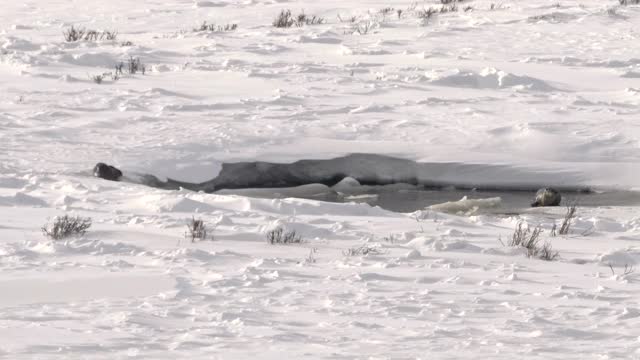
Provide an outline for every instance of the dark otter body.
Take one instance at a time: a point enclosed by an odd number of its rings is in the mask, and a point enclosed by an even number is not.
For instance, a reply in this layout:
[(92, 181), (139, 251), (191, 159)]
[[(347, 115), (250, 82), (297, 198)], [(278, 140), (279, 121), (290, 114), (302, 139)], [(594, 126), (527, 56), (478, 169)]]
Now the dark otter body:
[(534, 201), (531, 205), (532, 207), (547, 206), (558, 206), (561, 201), (561, 197), (560, 193), (556, 190), (552, 188), (543, 188), (538, 190)]
[(118, 181), (122, 177), (123, 173), (118, 169), (110, 165), (103, 163), (97, 163), (94, 167), (93, 172), (94, 176), (108, 180), (114, 181)]

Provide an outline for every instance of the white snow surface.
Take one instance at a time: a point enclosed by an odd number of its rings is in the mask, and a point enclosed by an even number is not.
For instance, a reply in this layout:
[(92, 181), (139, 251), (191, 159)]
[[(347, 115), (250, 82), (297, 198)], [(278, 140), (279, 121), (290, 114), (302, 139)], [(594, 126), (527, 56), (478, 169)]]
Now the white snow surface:
[(436, 204), (429, 207), (430, 209), (442, 212), (458, 214), (472, 214), (478, 212), (478, 210), (485, 208), (493, 208), (498, 207), (501, 203), (501, 197), (480, 199), (468, 199), (466, 196), (457, 201), (451, 201), (439, 204)]
[[(335, 193), (316, 183), (300, 189), (247, 190), (239, 195), (168, 191), (92, 178), (90, 168), (100, 160), (126, 170), (189, 181), (205, 181), (217, 175), (223, 162), (327, 159), (352, 153), (375, 153), (436, 164), (446, 179), (502, 183), (525, 179), (560, 184), (638, 189), (640, 169), (640, 56), (638, 52), (640, 7), (607, 0), (462, 1), (457, 11), (421, 19), (416, 14), (427, 7), (441, 8), (439, 1), (418, 2), (412, 10), (410, 1), (283, 1), (32, 0), (4, 2), (0, 17), (0, 358), (7, 359), (366, 359), (639, 359), (640, 347), (640, 212), (638, 207), (579, 208), (568, 235), (551, 235), (564, 216), (565, 208), (538, 208), (511, 215), (477, 215), (466, 210), (483, 204), (458, 203), (457, 215), (429, 209), (406, 214), (355, 203), (331, 203), (314, 200), (251, 198), (270, 192), (293, 197), (299, 192)], [(524, 250), (507, 246), (519, 221), (543, 228), (542, 239), (560, 253), (554, 262), (527, 257)], [(84, 236), (52, 241), (39, 228), (63, 214), (91, 217), (94, 224)], [(271, 24), (277, 13), (287, 8), (327, 18), (322, 24), (277, 30)], [(72, 26), (117, 31), (117, 40), (65, 42), (62, 33)], [(90, 77), (114, 70), (116, 63), (139, 57), (148, 71), (96, 84)], [(264, 234), (278, 227), (294, 230), (305, 240), (302, 244), (269, 245)], [(186, 223), (194, 217), (205, 221), (213, 238), (195, 242), (185, 238)], [(221, 25), (237, 23), (237, 30), (226, 32), (192, 31), (204, 21)], [(376, 249), (367, 255), (347, 256), (349, 248)], [(356, 180), (346, 179), (335, 190), (360, 186)]]

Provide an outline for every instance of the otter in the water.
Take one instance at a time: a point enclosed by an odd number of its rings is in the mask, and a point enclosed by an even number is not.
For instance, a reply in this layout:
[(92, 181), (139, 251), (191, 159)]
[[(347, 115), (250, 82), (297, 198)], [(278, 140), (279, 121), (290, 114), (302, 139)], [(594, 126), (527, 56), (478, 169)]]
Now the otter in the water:
[(547, 206), (558, 206), (561, 201), (561, 197), (560, 193), (556, 190), (552, 188), (543, 188), (538, 190), (536, 194), (535, 201), (531, 205), (532, 207)]
[(123, 173), (118, 169), (110, 165), (103, 163), (97, 163), (94, 167), (93, 172), (94, 176), (104, 179), (112, 181), (118, 181), (122, 177)]

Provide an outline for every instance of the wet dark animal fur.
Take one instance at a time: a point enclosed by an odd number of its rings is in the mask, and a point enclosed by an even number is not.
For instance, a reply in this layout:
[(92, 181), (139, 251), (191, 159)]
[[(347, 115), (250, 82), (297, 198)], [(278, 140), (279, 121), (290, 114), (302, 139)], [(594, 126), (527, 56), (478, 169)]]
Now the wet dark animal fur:
[(543, 188), (538, 190), (534, 201), (531, 205), (532, 207), (547, 206), (559, 206), (561, 201), (561, 197), (560, 193), (556, 190), (552, 188)]
[(94, 167), (93, 172), (94, 176), (104, 179), (112, 181), (118, 181), (122, 177), (123, 173), (118, 169), (110, 165), (103, 163), (97, 163)]

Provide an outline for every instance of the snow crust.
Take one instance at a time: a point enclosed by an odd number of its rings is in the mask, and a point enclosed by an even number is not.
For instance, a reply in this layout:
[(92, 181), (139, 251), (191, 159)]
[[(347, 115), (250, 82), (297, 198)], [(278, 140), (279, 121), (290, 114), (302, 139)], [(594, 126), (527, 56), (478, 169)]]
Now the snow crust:
[(500, 206), (501, 202), (501, 198), (497, 197), (496, 198), (476, 199), (468, 199), (466, 196), (461, 199), (457, 201), (452, 201), (433, 205), (429, 207), (433, 210), (450, 213), (459, 214), (471, 214), (476, 212), (480, 209), (485, 208), (492, 208)]

